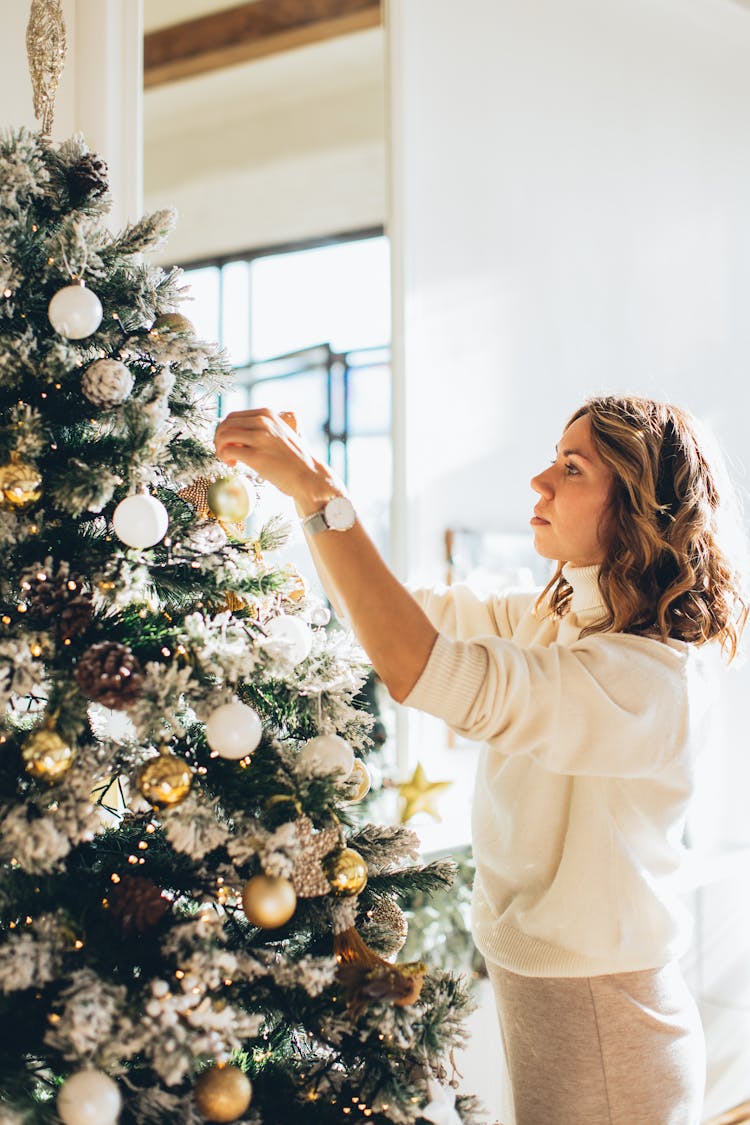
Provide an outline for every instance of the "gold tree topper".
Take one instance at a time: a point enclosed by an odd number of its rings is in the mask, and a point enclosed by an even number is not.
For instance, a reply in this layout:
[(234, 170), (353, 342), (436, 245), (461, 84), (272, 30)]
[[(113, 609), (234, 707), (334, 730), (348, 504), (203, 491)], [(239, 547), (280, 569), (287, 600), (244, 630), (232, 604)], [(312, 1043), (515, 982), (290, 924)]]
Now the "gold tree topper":
[(29, 21), (27, 26), (26, 43), (33, 94), (34, 113), (41, 125), (42, 133), (50, 136), (54, 117), (55, 98), (66, 55), (66, 34), (62, 8), (62, 0), (32, 0)]

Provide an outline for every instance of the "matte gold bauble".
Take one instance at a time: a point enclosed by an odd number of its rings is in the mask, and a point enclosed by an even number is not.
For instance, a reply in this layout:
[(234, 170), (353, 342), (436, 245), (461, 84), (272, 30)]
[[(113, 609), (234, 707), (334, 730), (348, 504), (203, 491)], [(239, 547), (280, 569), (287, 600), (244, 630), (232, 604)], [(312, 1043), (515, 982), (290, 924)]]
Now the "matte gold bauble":
[(186, 761), (168, 752), (147, 762), (139, 772), (137, 780), (139, 789), (144, 798), (156, 807), (171, 807), (177, 805), (187, 796), (192, 784), (192, 770)]
[(51, 727), (45, 727), (32, 733), (23, 743), (22, 754), (28, 772), (37, 778), (50, 783), (58, 780), (70, 769), (75, 753), (72, 747)]
[(343, 848), (330, 854), (324, 861), (324, 869), (332, 890), (338, 897), (351, 897), (359, 894), (367, 884), (367, 866), (361, 855), (351, 848)]
[(192, 334), (194, 331), (194, 327), (191, 321), (181, 313), (165, 313), (156, 318), (150, 330), (157, 335), (176, 334)]
[(354, 765), (351, 773), (342, 786), (342, 799), (344, 804), (354, 804), (362, 801), (369, 792), (371, 787), (371, 779), (366, 764), (359, 759), (355, 759)]
[(209, 1068), (201, 1074), (195, 1085), (194, 1096), (198, 1110), (209, 1122), (228, 1123), (237, 1120), (248, 1108), (252, 1099), (252, 1087), (250, 1081), (244, 1072), (237, 1067), (216, 1065)]
[(42, 493), (42, 477), (35, 466), (23, 461), (16, 452), (12, 452), (8, 463), (0, 467), (0, 505), (7, 508), (22, 509), (38, 501)]
[(242, 894), (243, 909), (247, 918), (253, 925), (266, 929), (273, 929), (284, 925), (293, 915), (296, 909), (297, 897), (292, 883), (282, 877), (258, 875), (250, 879), (244, 888)]
[(219, 520), (232, 523), (244, 521), (251, 512), (253, 505), (249, 487), (244, 478), (238, 476), (222, 477), (214, 482), (207, 489), (207, 502), (211, 513)]

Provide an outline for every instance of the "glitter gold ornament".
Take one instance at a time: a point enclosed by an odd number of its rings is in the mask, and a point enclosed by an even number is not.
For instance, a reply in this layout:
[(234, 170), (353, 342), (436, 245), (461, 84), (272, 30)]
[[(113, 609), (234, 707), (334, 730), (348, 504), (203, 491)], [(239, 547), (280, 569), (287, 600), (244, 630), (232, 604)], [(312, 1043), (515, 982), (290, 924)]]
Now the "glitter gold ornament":
[(296, 908), (297, 897), (292, 883), (282, 877), (258, 875), (250, 879), (244, 888), (242, 894), (243, 909), (248, 920), (254, 925), (264, 929), (273, 929), (284, 925), (292, 916)]
[(237, 1067), (226, 1065), (215, 1065), (204, 1071), (197, 1080), (194, 1091), (194, 1096), (197, 1108), (206, 1120), (217, 1123), (228, 1123), (237, 1120), (248, 1108), (252, 1099), (252, 1086), (246, 1074)]
[(232, 523), (241, 523), (248, 517), (254, 506), (255, 499), (248, 481), (242, 476), (236, 475), (221, 478), (211, 483), (207, 490), (207, 501), (210, 512), (219, 520)]
[(344, 847), (330, 854), (324, 862), (324, 867), (332, 892), (339, 897), (352, 897), (358, 895), (363, 890), (367, 883), (367, 866), (362, 856), (352, 848)]
[(38, 501), (42, 493), (42, 477), (35, 466), (23, 461), (15, 451), (10, 454), (10, 460), (6, 465), (0, 466), (0, 506), (8, 508), (22, 509)]
[(60, 779), (70, 769), (75, 753), (74, 749), (58, 734), (53, 725), (49, 724), (29, 735), (22, 745), (22, 755), (28, 772), (38, 779), (51, 783)]
[[(208, 477), (199, 477), (177, 492), (180, 498), (191, 504), (200, 519), (215, 519), (216, 517), (209, 504), (208, 493), (212, 483)], [(241, 538), (244, 534), (244, 521), (235, 521), (221, 520), (220, 522), (225, 531), (234, 538)]]
[(137, 781), (139, 789), (144, 798), (156, 807), (172, 807), (178, 804), (187, 796), (192, 784), (192, 771), (187, 762), (168, 751), (162, 750), (159, 756), (147, 762), (139, 771)]
[(296, 852), (294, 870), (291, 877), (295, 892), (299, 898), (319, 897), (330, 893), (330, 884), (323, 868), (324, 858), (341, 845), (340, 829), (336, 828), (326, 828), (316, 831), (310, 818), (302, 815), (294, 823), (296, 834)]

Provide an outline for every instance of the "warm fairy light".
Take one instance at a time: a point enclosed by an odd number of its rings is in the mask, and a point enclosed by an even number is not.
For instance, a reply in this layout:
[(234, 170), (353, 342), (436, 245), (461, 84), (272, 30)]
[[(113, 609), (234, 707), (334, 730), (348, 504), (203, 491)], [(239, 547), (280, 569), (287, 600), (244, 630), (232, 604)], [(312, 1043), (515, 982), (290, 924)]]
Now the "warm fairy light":
[(39, 230), (38, 225), (34, 224), (32, 224), (31, 230), (35, 233)]
[(185, 976), (185, 972), (179, 969), (175, 971), (175, 977), (178, 979), (182, 980)]
[(3, 615), (2, 620), (1, 618), (3, 625), (7, 625), (11, 624), (11, 620), (12, 620), (9, 616), (5, 615)]
[(368, 1108), (363, 1111), (363, 1115), (366, 1117), (372, 1116), (373, 1110), (369, 1108)]
[(197, 772), (201, 775), (205, 775), (209, 772), (208, 771), (207, 767), (203, 766), (199, 766), (197, 770)]
[(36, 524), (32, 524), (29, 529), (32, 534), (37, 534), (39, 529), (37, 525)]
[(16, 927), (16, 922), (14, 921), (10, 921), (9, 926), (10, 929), (15, 929)]
[(81, 939), (77, 939), (74, 943), (74, 947), (77, 951), (78, 950), (82, 949), (84, 947), (84, 943)]
[(56, 1024), (60, 1022), (61, 1018), (60, 1014), (54, 1013), (50, 1013), (48, 1016), (48, 1021), (52, 1024)]
[(133, 864), (137, 864), (138, 862), (138, 857), (132, 854), (128, 856), (128, 863)]
[(110, 878), (112, 883), (117, 884), (121, 881), (119, 874), (115, 873), (113, 873)]
[(69, 638), (65, 638), (63, 642), (64, 647), (65, 646), (70, 646), (71, 644), (71, 639)]
[(150, 834), (156, 831), (156, 827), (153, 822), (149, 822), (146, 826), (145, 831)]
[(77, 589), (77, 583), (73, 580), (69, 580), (67, 583), (67, 588), (72, 591), (73, 590)]
[(46, 399), (47, 397), (47, 393), (42, 391), (40, 396), (42, 399)]
[(164, 646), (160, 649), (162, 656), (167, 657), (171, 656), (171, 651), (168, 647)]
[(55, 260), (54, 257), (49, 257), (48, 260), (48, 264), (54, 264)]
[(141, 850), (146, 850), (149, 846), (147, 842), (142, 840), (138, 844), (138, 848)]
[[(42, 582), (46, 581), (48, 576), (45, 571), (39, 571), (36, 575), (37, 581)], [(24, 584), (24, 588), (29, 588), (30, 590), (30, 585)]]
[(25, 918), (25, 923), (30, 926), (33, 922), (33, 918), (29, 915), (28, 914)]
[(18, 612), (20, 613), (24, 613), (27, 611), (27, 607), (23, 604), (19, 604), (17, 607)]
[(6, 288), (3, 292), (3, 296), (6, 298), (10, 298), (12, 295), (12, 291), (10, 288)]
[(109, 907), (109, 900), (105, 897), (101, 899), (101, 905), (103, 909), (108, 909)]
[(30, 647), (30, 652), (33, 657), (39, 657), (42, 652), (41, 646), (37, 643), (33, 643)]
[(233, 980), (230, 978), (226, 978), (223, 983), (226, 987), (230, 987), (233, 983)]

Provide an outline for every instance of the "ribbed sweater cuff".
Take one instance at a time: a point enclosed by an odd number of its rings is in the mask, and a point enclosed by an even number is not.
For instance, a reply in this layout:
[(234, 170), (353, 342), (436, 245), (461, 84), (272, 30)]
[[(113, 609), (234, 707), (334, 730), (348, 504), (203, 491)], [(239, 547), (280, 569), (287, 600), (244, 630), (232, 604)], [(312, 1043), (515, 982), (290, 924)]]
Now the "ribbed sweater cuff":
[(487, 652), (480, 644), (449, 640), (439, 633), (427, 662), (418, 680), (404, 701), (405, 705), (435, 715), (453, 726), (461, 726), (481, 687), (487, 671)]

